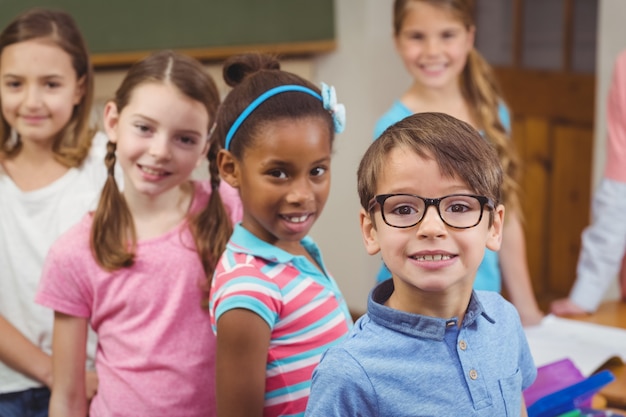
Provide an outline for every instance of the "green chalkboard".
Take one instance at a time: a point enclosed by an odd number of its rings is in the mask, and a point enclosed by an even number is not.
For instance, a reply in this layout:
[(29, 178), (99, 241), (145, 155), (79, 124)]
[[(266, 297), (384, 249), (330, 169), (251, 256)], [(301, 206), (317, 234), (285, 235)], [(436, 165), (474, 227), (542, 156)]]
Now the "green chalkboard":
[(289, 53), (325, 51), (334, 47), (334, 19), (333, 0), (71, 0), (0, 0), (0, 23), (3, 27), (15, 16), (28, 8), (37, 6), (63, 9), (73, 15), (85, 37), (97, 65), (117, 65), (132, 61), (139, 55), (155, 50), (167, 48), (190, 51), (201, 58), (222, 58), (230, 53), (253, 49)]

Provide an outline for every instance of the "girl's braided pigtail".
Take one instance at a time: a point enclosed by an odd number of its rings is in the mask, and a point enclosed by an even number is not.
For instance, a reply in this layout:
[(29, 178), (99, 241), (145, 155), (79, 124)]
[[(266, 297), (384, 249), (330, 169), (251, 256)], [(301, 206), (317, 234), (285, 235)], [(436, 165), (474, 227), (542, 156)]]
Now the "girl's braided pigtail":
[(116, 157), (115, 153), (116, 144), (109, 141), (107, 145), (107, 153), (104, 161), (108, 171), (108, 176), (102, 191), (98, 206), (93, 216), (93, 222), (91, 232), (91, 248), (96, 260), (101, 267), (107, 270), (114, 270), (133, 265), (136, 237), (132, 215), (114, 177)]

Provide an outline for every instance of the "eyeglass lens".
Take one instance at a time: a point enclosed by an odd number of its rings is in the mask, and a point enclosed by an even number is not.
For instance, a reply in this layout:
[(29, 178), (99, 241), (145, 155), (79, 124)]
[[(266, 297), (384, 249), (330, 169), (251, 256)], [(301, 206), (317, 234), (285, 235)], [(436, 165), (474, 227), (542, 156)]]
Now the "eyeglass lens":
[[(438, 212), (442, 220), (451, 227), (462, 228), (474, 227), (480, 220), (482, 212), (482, 204), (476, 197), (467, 195), (454, 195), (447, 196), (439, 200)], [(427, 207), (425, 200), (419, 197), (411, 195), (394, 195), (389, 197), (384, 201), (383, 208), (383, 213), (384, 219), (390, 226), (399, 227), (410, 227), (420, 222), (424, 215)]]

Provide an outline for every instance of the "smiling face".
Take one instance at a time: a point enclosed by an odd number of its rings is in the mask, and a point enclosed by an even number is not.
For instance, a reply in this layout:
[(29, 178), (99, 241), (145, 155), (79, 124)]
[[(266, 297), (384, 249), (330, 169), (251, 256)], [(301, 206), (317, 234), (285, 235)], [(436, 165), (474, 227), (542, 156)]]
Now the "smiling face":
[(124, 195), (128, 197), (134, 196), (152, 198), (164, 195), (171, 191), (176, 193), (179, 185), (187, 181), (194, 169), (205, 156), (208, 144), (207, 137), (209, 116), (203, 104), (186, 96), (169, 83), (143, 83), (135, 88), (127, 105), (119, 113), (115, 104), (111, 102), (105, 107), (105, 127), (109, 139), (117, 145), (116, 155), (124, 174)]
[[(495, 210), (493, 225), (489, 226), (489, 216), (486, 208), (479, 225), (466, 229), (455, 229), (448, 226), (439, 217), (436, 207), (429, 207), (420, 223), (410, 228), (395, 228), (388, 225), (382, 219), (379, 204), (371, 212), (361, 211), (361, 226), (366, 248), (369, 254), (381, 252), (383, 260), (392, 273), (396, 290), (414, 301), (418, 298), (441, 294), (460, 296), (469, 296), (477, 269), (483, 258), (485, 247), (494, 250), (499, 249), (504, 208), (500, 205)], [(427, 198), (438, 198), (452, 194), (476, 194), (462, 181), (456, 177), (443, 176), (435, 160), (430, 158), (423, 158), (413, 151), (405, 148), (395, 148), (387, 156), (382, 174), (377, 183), (376, 194), (410, 193)], [(416, 308), (414, 304), (405, 306), (406, 312)]]
[(74, 107), (83, 97), (82, 81), (78, 79), (72, 64), (70, 55), (50, 41), (34, 39), (12, 44), (4, 48), (0, 57), (0, 96), (2, 103), (2, 113), (8, 124), (18, 132), (23, 143), (35, 142), (41, 146), (52, 146), (53, 140), (71, 119)]
[(418, 86), (428, 89), (441, 89), (455, 87), (467, 61), (467, 57), (473, 46), (474, 40), (474, 27), (469, 28), (449, 10), (442, 7), (437, 7), (421, 1), (414, 1), (409, 5), (400, 29), (395, 38), (396, 48), (405, 66)]
[(327, 200), (330, 188), (331, 139), (327, 121), (314, 117), (306, 117), (298, 119), (279, 119), (263, 125), (252, 145), (244, 151), (243, 158), (239, 162), (224, 150), (220, 168), (222, 176), (233, 186), (239, 189), (244, 211), (242, 225), (260, 239), (293, 253), (301, 251), (300, 240), (305, 237), (321, 213)]

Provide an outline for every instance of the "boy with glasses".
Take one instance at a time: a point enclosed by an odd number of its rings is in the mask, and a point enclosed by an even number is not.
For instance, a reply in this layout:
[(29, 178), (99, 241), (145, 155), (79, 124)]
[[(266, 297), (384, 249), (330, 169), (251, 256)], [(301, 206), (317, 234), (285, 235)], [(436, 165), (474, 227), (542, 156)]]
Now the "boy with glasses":
[(504, 214), (501, 198), (502, 170), (495, 149), (470, 125), (442, 113), (420, 113), (408, 117), (387, 129), (379, 139), (371, 144), (361, 161), (358, 171), (358, 190), (361, 204), (360, 223), (367, 252), (372, 255), (380, 252), (393, 277), (373, 288), (368, 301), (368, 313), (359, 320), (345, 342), (328, 350), (315, 371), (306, 416), (527, 416), (522, 393), (536, 378), (536, 370), (516, 309), (497, 293), (471, 290), (475, 275), (486, 248), (499, 250)]

